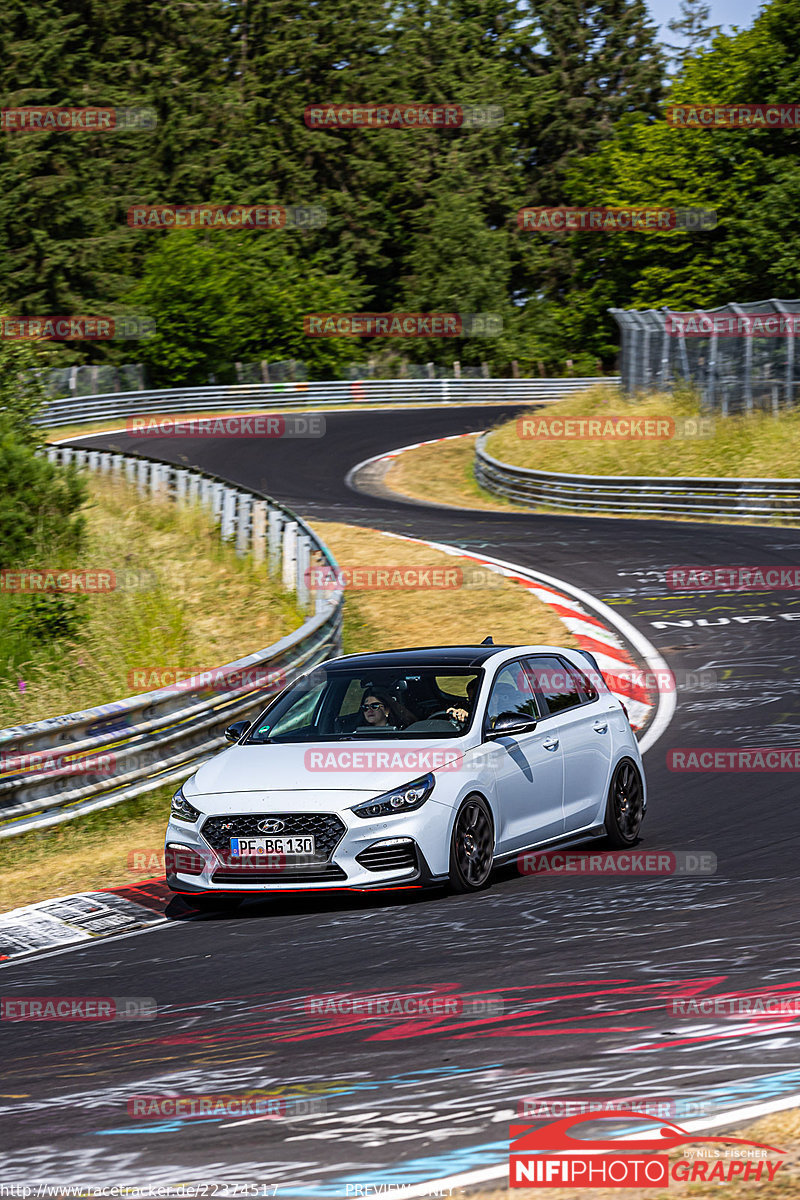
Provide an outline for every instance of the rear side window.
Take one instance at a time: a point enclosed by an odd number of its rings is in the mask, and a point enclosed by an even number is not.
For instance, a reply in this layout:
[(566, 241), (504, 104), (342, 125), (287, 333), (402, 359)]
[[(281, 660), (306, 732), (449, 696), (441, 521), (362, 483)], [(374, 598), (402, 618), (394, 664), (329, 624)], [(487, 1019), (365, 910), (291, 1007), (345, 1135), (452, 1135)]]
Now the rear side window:
[(591, 683), (589, 678), (578, 668), (571, 663), (567, 664), (571, 672), (576, 679), (584, 702), (596, 701), (599, 697), (599, 693), (596, 687)]
[(554, 656), (538, 656), (526, 660), (531, 674), (535, 690), (541, 697), (547, 710), (551, 715), (571, 709), (589, 701), (597, 699), (598, 693), (583, 673), (565, 660)]

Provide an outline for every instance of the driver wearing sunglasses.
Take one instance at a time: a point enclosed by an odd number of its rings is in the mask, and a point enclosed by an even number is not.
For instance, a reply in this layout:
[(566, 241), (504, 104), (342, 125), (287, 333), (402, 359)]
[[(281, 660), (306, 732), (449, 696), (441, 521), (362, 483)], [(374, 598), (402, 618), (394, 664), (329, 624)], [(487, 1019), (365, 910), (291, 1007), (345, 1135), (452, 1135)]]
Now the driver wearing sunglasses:
[(363, 696), (360, 708), (362, 719), (365, 724), (374, 727), (394, 726), (394, 722), (390, 720), (390, 699), (387, 693), (373, 689), (368, 689)]
[(362, 724), (376, 728), (384, 727), (403, 730), (416, 722), (418, 718), (397, 696), (382, 686), (369, 685), (364, 691), (360, 706), (360, 716)]

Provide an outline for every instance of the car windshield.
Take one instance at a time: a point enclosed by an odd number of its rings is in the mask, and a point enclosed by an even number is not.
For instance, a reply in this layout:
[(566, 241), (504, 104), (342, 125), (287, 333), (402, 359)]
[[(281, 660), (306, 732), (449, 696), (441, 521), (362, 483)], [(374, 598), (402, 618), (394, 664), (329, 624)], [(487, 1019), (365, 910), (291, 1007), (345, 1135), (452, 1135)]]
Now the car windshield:
[(245, 741), (251, 744), (330, 741), (356, 739), (446, 738), (459, 736), (470, 726), (481, 672), (448, 668), (421, 668), (409, 672), (383, 667), (368, 673), (344, 669), (317, 669), (300, 680), (276, 700), (256, 721)]

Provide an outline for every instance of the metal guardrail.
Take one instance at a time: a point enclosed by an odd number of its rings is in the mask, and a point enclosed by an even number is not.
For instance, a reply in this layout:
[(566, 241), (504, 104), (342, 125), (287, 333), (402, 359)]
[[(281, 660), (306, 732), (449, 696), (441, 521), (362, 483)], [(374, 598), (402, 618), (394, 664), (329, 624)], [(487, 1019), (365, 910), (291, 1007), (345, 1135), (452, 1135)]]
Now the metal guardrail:
[[(298, 630), (272, 646), (203, 675), (238, 678), (255, 671), (261, 684), (222, 689), (199, 682), (189, 688), (171, 686), (78, 712), (0, 731), (0, 838), (47, 826), (114, 804), (184, 777), (223, 744), (223, 728), (279, 690), (274, 681), (288, 682), (303, 670), (340, 651), (343, 592), (340, 588), (316, 593), (316, 611)], [(52, 427), (142, 414), (335, 405), (343, 403), (444, 403), (529, 402), (568, 395), (600, 382), (615, 385), (620, 380), (579, 377), (562, 379), (481, 380), (470, 379), (336, 381), (313, 383), (278, 383), (131, 392), (55, 399), (44, 410), (37, 423)], [(219, 522), (221, 537), (280, 574), (285, 587), (296, 590), (301, 607), (309, 603), (308, 570), (314, 557), (337, 566), (328, 549), (299, 517), (263, 494), (240, 489), (208, 473), (173, 466), (137, 456), (59, 446), (47, 449), (50, 461), (76, 464), (124, 478), (151, 494), (207, 505)]]
[(309, 569), (313, 563), (337, 565), (327, 547), (301, 518), (263, 494), (242, 489), (204, 472), (174, 467), (137, 456), (83, 450), (65, 446), (47, 449), (48, 459), (61, 464), (71, 462), (126, 480), (152, 495), (207, 506), (219, 522), (221, 538), (261, 562), (291, 590), (296, 590), (300, 607), (315, 610), (298, 629), (271, 646), (210, 671), (196, 674), (188, 681), (85, 710), (0, 731), (0, 838), (59, 823), (187, 777), (198, 764), (224, 744), (223, 730), (235, 720), (251, 713), (301, 672), (341, 651), (343, 592), (339, 586), (309, 591)]
[(486, 451), (487, 434), (483, 434), (476, 443), (474, 472), (478, 482), (492, 493), (523, 503), (557, 509), (609, 511), (626, 515), (670, 515), (760, 520), (800, 518), (800, 479), (725, 479), (679, 477), (595, 476), (549, 472), (519, 467), (497, 460)]
[(74, 423), (131, 417), (142, 414), (320, 406), (355, 403), (380, 404), (512, 402), (521, 403), (568, 395), (599, 383), (618, 387), (619, 377), (569, 377), (554, 379), (456, 379), (333, 381), (235, 385), (104, 394), (92, 396), (66, 397), (50, 401), (37, 422), (53, 428)]

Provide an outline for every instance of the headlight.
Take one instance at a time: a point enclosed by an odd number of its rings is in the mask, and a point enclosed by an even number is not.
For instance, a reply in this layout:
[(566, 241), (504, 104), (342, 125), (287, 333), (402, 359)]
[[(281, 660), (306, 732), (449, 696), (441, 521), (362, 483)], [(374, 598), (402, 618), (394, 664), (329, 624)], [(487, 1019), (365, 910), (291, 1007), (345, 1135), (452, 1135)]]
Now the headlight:
[(172, 799), (171, 806), (171, 815), (186, 822), (195, 823), (202, 814), (184, 798), (182, 787), (177, 790)]
[(365, 819), (402, 813), (418, 809), (429, 798), (435, 783), (435, 776), (431, 772), (396, 789), (376, 797), (351, 809), (356, 816)]

